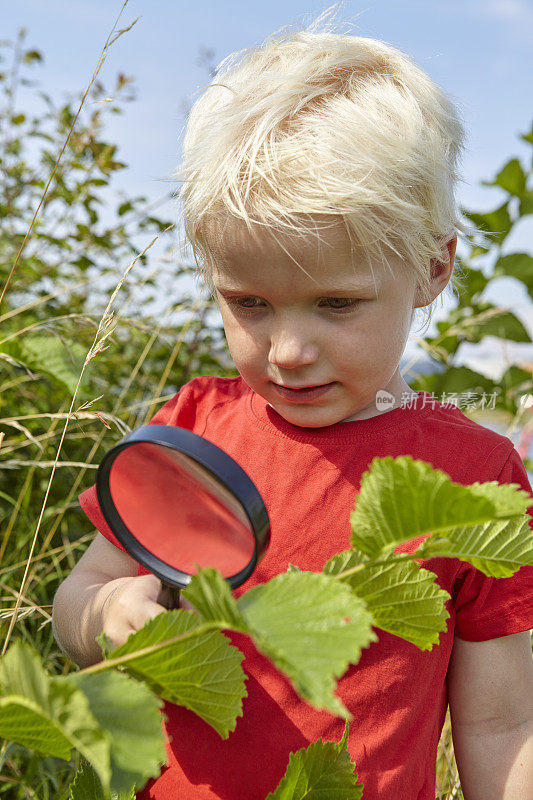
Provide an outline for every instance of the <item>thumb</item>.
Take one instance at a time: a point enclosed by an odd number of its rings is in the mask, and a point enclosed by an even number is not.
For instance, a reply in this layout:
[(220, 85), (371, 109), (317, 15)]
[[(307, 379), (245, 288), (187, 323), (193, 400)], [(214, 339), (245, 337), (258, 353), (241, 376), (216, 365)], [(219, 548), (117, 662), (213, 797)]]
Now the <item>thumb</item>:
[(158, 603), (159, 601), (159, 597), (162, 587), (160, 579), (152, 573), (137, 577), (138, 585), (141, 593), (145, 599)]

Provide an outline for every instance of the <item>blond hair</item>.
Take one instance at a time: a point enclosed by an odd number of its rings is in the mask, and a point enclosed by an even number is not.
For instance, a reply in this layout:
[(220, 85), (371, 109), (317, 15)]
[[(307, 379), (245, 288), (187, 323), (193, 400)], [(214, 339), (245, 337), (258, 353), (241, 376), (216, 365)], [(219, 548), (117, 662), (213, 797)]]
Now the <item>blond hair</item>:
[(220, 218), (241, 220), (250, 228), (259, 225), (290, 234), (310, 233), (309, 220), (330, 220), (332, 215), (343, 220), (351, 242), (369, 256), (387, 260), (392, 251), (413, 271), (422, 290), (428, 289), (431, 259), (442, 260), (444, 243), (462, 226), (454, 203), (458, 161), (465, 133), (457, 112), (445, 93), (405, 54), (382, 41), (332, 32), (327, 10), (308, 28), (295, 31), (286, 27), (259, 46), (238, 51), (221, 62), (212, 81), (191, 109), (184, 139), (184, 156), (180, 169), (184, 227), (200, 269), (209, 282), (210, 264), (214, 256), (208, 231)]

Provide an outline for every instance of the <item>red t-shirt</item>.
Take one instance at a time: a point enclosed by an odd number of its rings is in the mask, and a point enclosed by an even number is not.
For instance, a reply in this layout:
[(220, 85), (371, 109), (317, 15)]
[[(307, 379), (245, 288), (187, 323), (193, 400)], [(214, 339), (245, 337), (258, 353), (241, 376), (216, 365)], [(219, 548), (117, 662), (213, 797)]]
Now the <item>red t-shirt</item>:
[[(492, 480), (517, 484), (531, 492), (524, 466), (510, 440), (470, 420), (457, 407), (440, 403), (421, 391), (415, 402), (369, 419), (339, 423), (323, 428), (300, 428), (287, 422), (239, 378), (203, 377), (194, 379), (160, 409), (150, 422), (188, 428), (222, 448), (247, 471), (264, 499), (271, 522), (271, 545), (250, 579), (236, 591), (236, 595), (287, 570), (289, 562), (305, 570), (320, 571), (329, 558), (350, 546), (349, 512), (353, 509), (360, 479), (374, 457), (408, 455), (428, 462), (462, 485)], [(446, 675), (454, 634), (465, 640), (482, 641), (533, 628), (533, 569), (523, 568), (511, 578), (495, 580), (459, 560), (444, 558), (422, 561), (422, 566), (436, 573), (439, 585), (450, 593), (448, 628), (432, 651), (423, 651), (395, 636), (378, 630), (379, 641), (371, 644), (339, 682), (337, 692), (354, 717), (350, 725), (349, 751), (365, 788), (364, 800), (434, 800), (436, 751), (447, 707)], [(173, 704), (165, 703), (168, 760), (160, 775), (136, 795), (141, 800), (209, 800), (261, 800), (275, 788), (287, 768), (289, 754), (319, 738), (339, 741), (344, 723), (328, 712), (317, 711), (300, 700), (290, 684), (242, 634), (231, 638), (245, 654), (244, 667), (249, 676), (243, 715), (226, 741), (196, 715)], [(102, 517), (94, 486), (79, 495), (82, 508), (103, 535), (121, 548)]]

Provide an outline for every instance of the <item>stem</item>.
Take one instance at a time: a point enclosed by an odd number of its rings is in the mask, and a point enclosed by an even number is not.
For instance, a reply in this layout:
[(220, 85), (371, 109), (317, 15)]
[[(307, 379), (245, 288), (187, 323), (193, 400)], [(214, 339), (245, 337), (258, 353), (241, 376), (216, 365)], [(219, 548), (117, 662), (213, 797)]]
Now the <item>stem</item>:
[(106, 659), (96, 664), (81, 670), (77, 674), (82, 675), (93, 674), (126, 664), (137, 659), (142, 656), (149, 655), (163, 648), (176, 643), (182, 642), (212, 630), (231, 630), (249, 635), (249, 632), (238, 628), (230, 627), (222, 621), (217, 622), (205, 622), (199, 626), (192, 629), (183, 634), (171, 638), (118, 657)]
[[(365, 567), (385, 565), (391, 563), (386, 559), (384, 560), (380, 560), (361, 563), (353, 567), (331, 576), (341, 580), (348, 576), (349, 576), (363, 570)], [(395, 559), (395, 563), (402, 561), (412, 561), (415, 557), (410, 554), (401, 554)]]

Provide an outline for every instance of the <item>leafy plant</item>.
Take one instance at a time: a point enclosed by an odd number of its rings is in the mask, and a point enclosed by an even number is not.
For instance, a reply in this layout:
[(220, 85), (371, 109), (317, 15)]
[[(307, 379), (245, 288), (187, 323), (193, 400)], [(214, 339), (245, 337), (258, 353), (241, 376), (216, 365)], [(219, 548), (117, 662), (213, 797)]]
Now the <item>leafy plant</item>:
[[(446, 627), (448, 594), (434, 582), (434, 574), (420, 567), (416, 559), (439, 556), (461, 558), (492, 577), (508, 576), (525, 564), (533, 565), (533, 535), (526, 510), (532, 498), (517, 486), (478, 482), (466, 487), (454, 483), (446, 474), (408, 456), (376, 458), (364, 475), (352, 519), (352, 548), (328, 561), (321, 574), (293, 569), (251, 589), (236, 600), (221, 575), (213, 569), (200, 570), (183, 593), (197, 611), (174, 610), (159, 615), (117, 648), (103, 633), (99, 638), (104, 658), (100, 663), (63, 677), (50, 677), (29, 645), (15, 642), (0, 662), (0, 735), (46, 755), (67, 759), (75, 747), (95, 773), (82, 767), (71, 790), (73, 800), (86, 781), (100, 782), (95, 797), (109, 797), (111, 792), (126, 794), (157, 774), (165, 756), (159, 721), (160, 697), (194, 711), (225, 739), (235, 727), (246, 692), (240, 652), (224, 637), (223, 630), (243, 632), (289, 679), (303, 700), (348, 719), (348, 712), (334, 692), (336, 682), (376, 636), (374, 626), (401, 636), (422, 649), (431, 649)], [(355, 782), (354, 768), (346, 751), (347, 732), (339, 744), (316, 742), (291, 757), (287, 773), (270, 799), (313, 797), (334, 791), (347, 798), (361, 798), (362, 785)], [(395, 546), (418, 537), (424, 537), (413, 554), (394, 553)], [(143, 717), (142, 736), (134, 723)], [(402, 502), (408, 492), (410, 503)]]
[[(442, 366), (440, 371), (419, 376), (409, 382), (412, 389), (425, 389), (439, 399), (443, 396), (467, 409), (485, 409), (501, 411), (509, 421), (516, 417), (518, 425), (522, 422), (525, 411), (519, 398), (533, 391), (533, 382), (531, 372), (511, 363), (500, 379), (496, 381), (457, 363), (461, 345), (466, 342), (479, 343), (488, 335), (515, 342), (530, 343), (531, 339), (521, 320), (508, 308), (497, 306), (483, 299), (483, 294), (492, 282), (503, 276), (512, 277), (524, 284), (530, 297), (533, 298), (533, 257), (526, 252), (502, 253), (509, 236), (518, 223), (533, 213), (533, 188), (531, 184), (532, 168), (517, 158), (512, 158), (502, 167), (493, 180), (484, 182), (485, 186), (497, 189), (506, 200), (491, 211), (480, 213), (463, 209), (464, 218), (471, 231), (464, 243), (465, 254), (456, 258), (462, 272), (462, 285), (456, 304), (445, 319), (436, 323), (437, 334), (416, 339), (418, 345)], [(520, 139), (533, 146), (533, 128)]]

